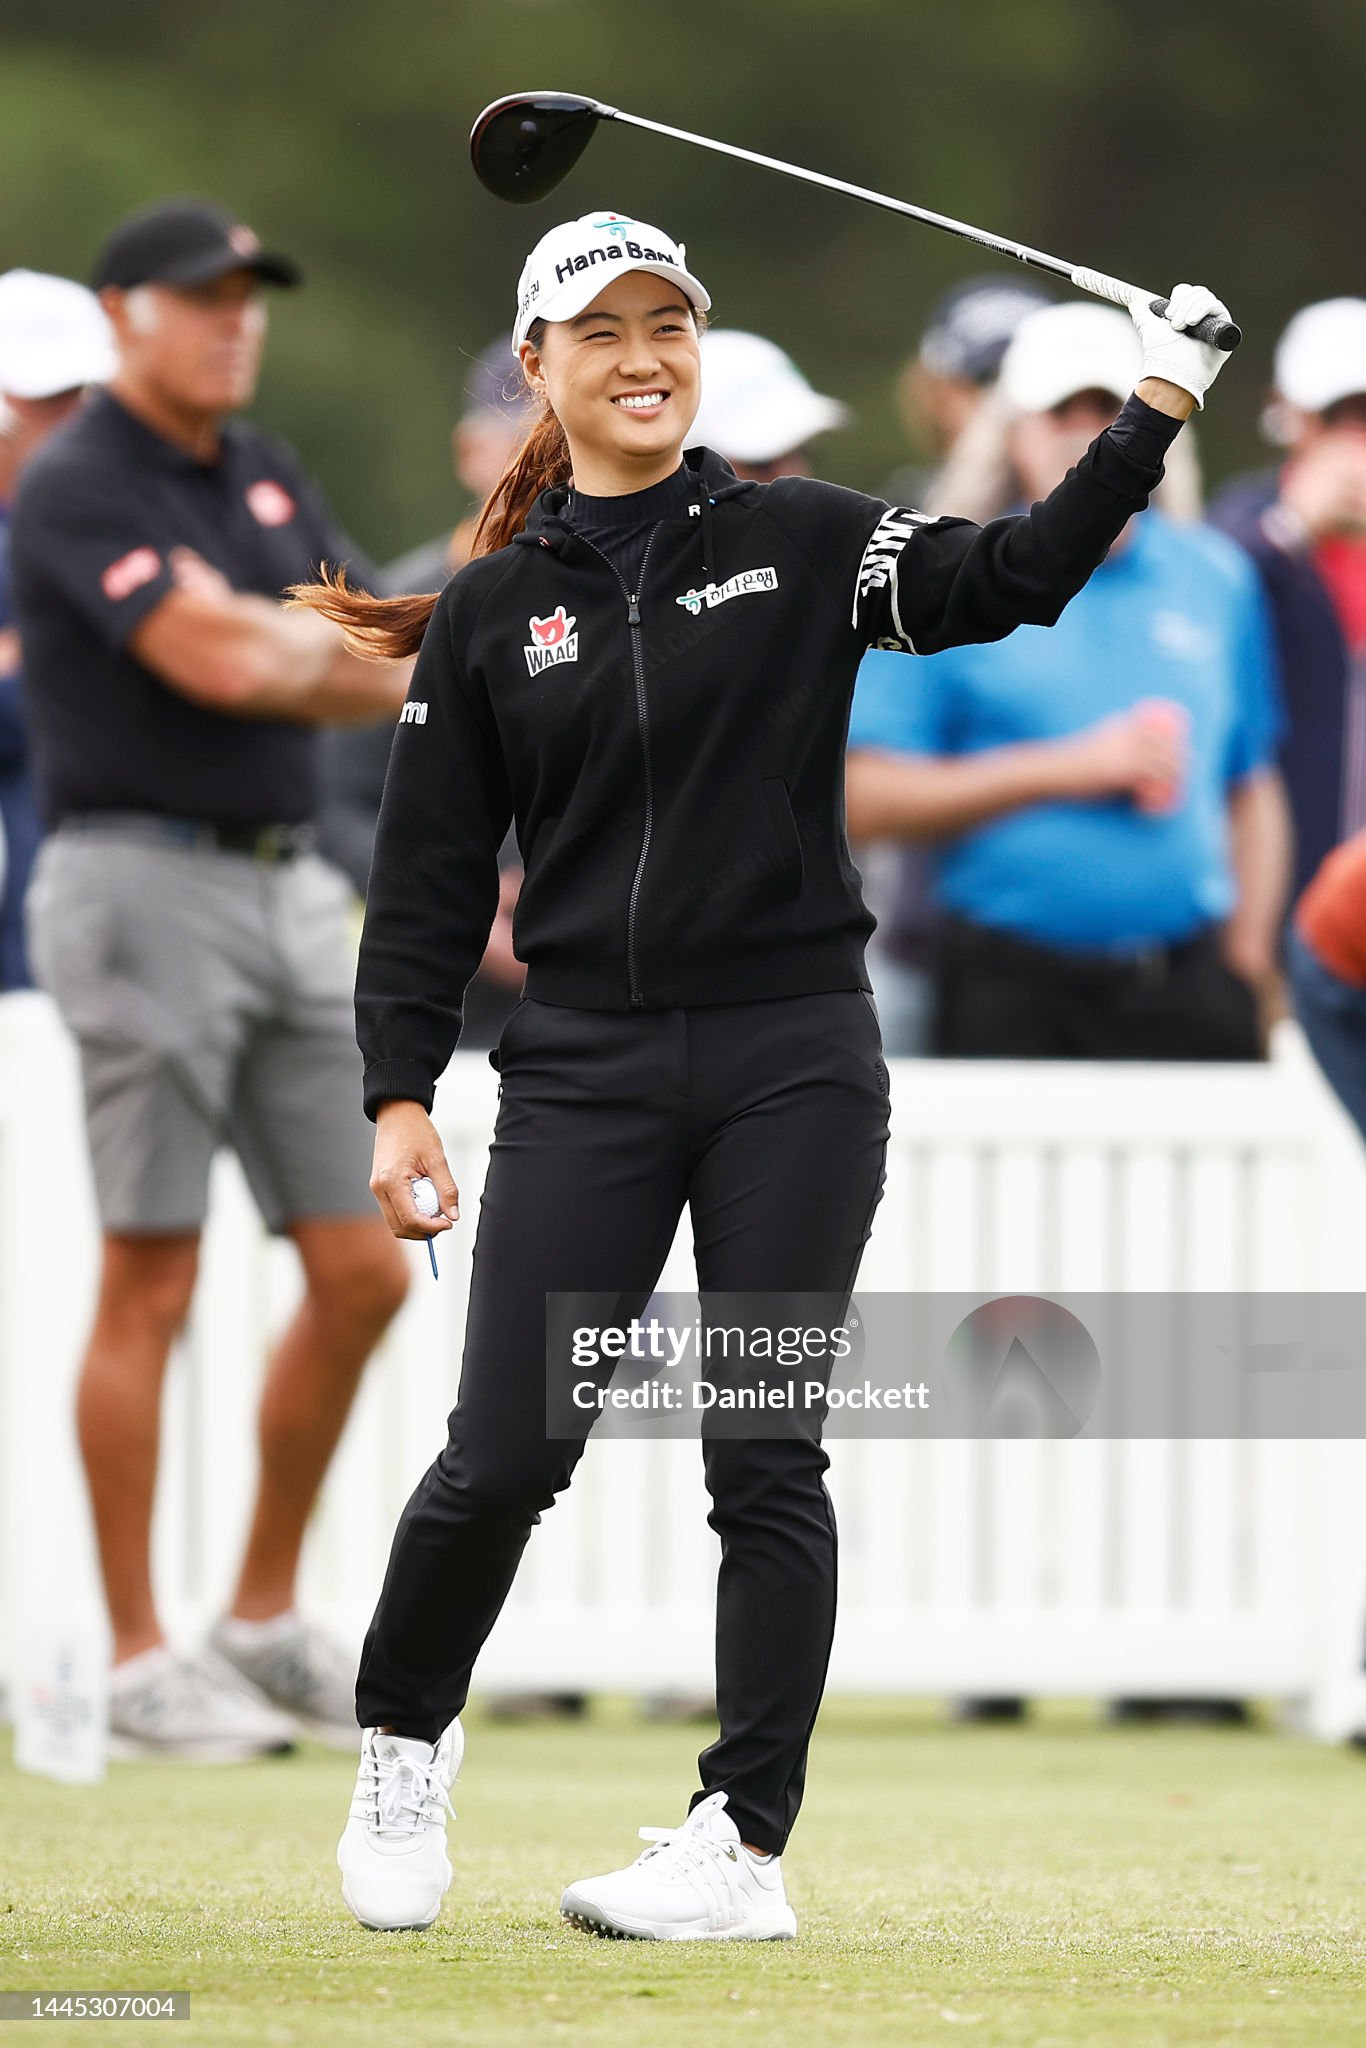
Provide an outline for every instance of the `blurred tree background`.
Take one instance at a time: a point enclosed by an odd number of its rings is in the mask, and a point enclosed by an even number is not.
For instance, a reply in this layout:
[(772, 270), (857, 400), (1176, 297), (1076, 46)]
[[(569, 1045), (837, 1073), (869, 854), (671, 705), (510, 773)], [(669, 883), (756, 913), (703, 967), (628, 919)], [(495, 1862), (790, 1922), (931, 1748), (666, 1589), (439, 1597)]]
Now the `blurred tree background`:
[(696, 0), (675, 9), (590, 0), (172, 0), (6, 0), (0, 31), (0, 269), (19, 263), (83, 276), (108, 225), (132, 206), (178, 191), (217, 196), (308, 267), (307, 290), (278, 298), (257, 417), (299, 444), (359, 540), (382, 557), (449, 523), (456, 506), (446, 446), (470, 357), (507, 326), (524, 249), (555, 220), (604, 206), (653, 220), (684, 240), (715, 298), (715, 321), (763, 330), (787, 345), (816, 384), (855, 405), (857, 424), (823, 442), (822, 472), (873, 489), (907, 452), (890, 385), (933, 298), (952, 281), (1007, 263), (908, 222), (664, 140), (609, 127), (550, 201), (516, 210), (486, 197), (468, 169), (467, 130), (486, 101), (529, 85), (572, 90), (864, 183), (1164, 290), (1182, 278), (1209, 282), (1230, 302), (1248, 337), (1201, 422), (1202, 458), (1212, 479), (1265, 458), (1256, 431), (1276, 335), (1299, 303), (1366, 287), (1361, 228), (1361, 110), (1366, 79), (1366, 11), (1357, 0), (799, 0)]

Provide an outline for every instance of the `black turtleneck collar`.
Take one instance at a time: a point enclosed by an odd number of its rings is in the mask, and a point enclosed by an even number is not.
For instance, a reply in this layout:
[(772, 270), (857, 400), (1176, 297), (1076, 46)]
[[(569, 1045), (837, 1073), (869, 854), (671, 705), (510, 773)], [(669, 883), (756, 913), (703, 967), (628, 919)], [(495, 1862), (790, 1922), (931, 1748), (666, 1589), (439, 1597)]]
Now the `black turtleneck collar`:
[(631, 592), (637, 589), (649, 539), (660, 520), (679, 515), (691, 501), (696, 488), (686, 464), (680, 463), (678, 469), (659, 483), (639, 491), (607, 497), (584, 494), (571, 486), (561, 516), (564, 523), (608, 558)]
[(571, 485), (562, 514), (567, 523), (586, 535), (606, 530), (619, 531), (675, 515), (687, 505), (693, 492), (687, 465), (680, 462), (679, 467), (661, 482), (639, 491), (606, 497), (584, 494)]

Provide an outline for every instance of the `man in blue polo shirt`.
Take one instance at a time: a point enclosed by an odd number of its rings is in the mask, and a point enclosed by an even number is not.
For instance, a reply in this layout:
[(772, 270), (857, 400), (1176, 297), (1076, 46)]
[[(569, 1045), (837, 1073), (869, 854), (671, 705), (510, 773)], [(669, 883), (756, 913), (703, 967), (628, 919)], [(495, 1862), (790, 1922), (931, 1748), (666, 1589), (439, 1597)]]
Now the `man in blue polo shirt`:
[[(1258, 998), (1271, 979), (1289, 855), (1284, 800), (1273, 762), (1278, 723), (1267, 617), (1251, 565), (1219, 536), (1147, 513), (1136, 519), (1054, 629), (1023, 628), (1002, 644), (958, 648), (926, 660), (872, 652), (862, 668), (851, 721), (848, 802), (850, 836), (937, 841), (937, 894), (945, 914), (936, 972), (935, 1051), (955, 1057), (1254, 1059), (1262, 1049)], [(1031, 496), (1047, 493), (1116, 410), (1134, 372), (1130, 323), (1107, 308), (1068, 304), (1025, 320), (1002, 364), (1002, 388), (1014, 411), (1011, 457)]]

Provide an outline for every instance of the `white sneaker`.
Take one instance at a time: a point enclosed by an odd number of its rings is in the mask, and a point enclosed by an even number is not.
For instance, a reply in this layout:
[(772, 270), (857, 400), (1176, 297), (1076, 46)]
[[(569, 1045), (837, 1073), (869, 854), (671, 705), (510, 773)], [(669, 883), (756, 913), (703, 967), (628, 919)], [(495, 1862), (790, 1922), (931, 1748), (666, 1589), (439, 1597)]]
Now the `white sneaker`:
[(359, 1731), (355, 1708), (356, 1658), (348, 1655), (325, 1633), (292, 1610), (262, 1623), (244, 1622), (228, 1616), (219, 1621), (209, 1637), (209, 1647), (259, 1693), (296, 1720), (302, 1730), (330, 1746), (354, 1753)]
[(562, 1894), (561, 1915), (588, 1932), (599, 1935), (661, 1940), (766, 1940), (794, 1938), (797, 1928), (795, 1913), (786, 1900), (778, 1855), (760, 1860), (743, 1846), (735, 1822), (723, 1811), (728, 1795), (719, 1791), (698, 1802), (679, 1829), (640, 1828), (640, 1837), (654, 1844), (625, 1869), (573, 1884)]
[(159, 1755), (203, 1762), (234, 1762), (293, 1750), (295, 1724), (208, 1657), (183, 1658), (161, 1644), (113, 1668), (109, 1685), (109, 1754), (122, 1759)]
[(456, 1718), (436, 1745), (365, 1729), (362, 1736), (359, 1770), (349, 1818), (337, 1849), (344, 1901), (363, 1925), (380, 1931), (431, 1926), (453, 1876), (446, 1845), (446, 1816), (455, 1817), (447, 1791), (459, 1773), (464, 1747), (462, 1724)]

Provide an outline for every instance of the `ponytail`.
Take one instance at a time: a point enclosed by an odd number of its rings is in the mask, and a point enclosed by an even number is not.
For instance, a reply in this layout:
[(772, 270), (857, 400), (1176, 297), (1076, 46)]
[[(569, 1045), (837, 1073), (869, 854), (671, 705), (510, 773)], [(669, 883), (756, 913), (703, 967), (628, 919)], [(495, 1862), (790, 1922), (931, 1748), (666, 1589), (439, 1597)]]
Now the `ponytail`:
[(571, 459), (563, 429), (547, 398), (522, 446), (509, 462), (479, 516), (473, 538), (472, 557), (478, 557), (506, 546), (524, 527), (532, 505), (543, 491), (556, 485), (567, 485), (571, 479)]
[(283, 599), (285, 609), (310, 609), (341, 628), (346, 648), (357, 658), (375, 662), (397, 662), (417, 652), (439, 597), (437, 593), (382, 598), (351, 588), (344, 568), (321, 564), (319, 582), (288, 586)]
[[(349, 587), (344, 569), (322, 565), (319, 583), (290, 585), (284, 600), (286, 607), (311, 609), (340, 627), (348, 650), (361, 659), (395, 662), (417, 652), (437, 602), (438, 593), (379, 598)], [(473, 538), (471, 558), (489, 554), (509, 544), (524, 527), (531, 507), (544, 489), (571, 482), (571, 461), (564, 431), (547, 398), (526, 437), (509, 462), (479, 515)], [(544, 333), (545, 321), (536, 321), (527, 336), (539, 351)]]

